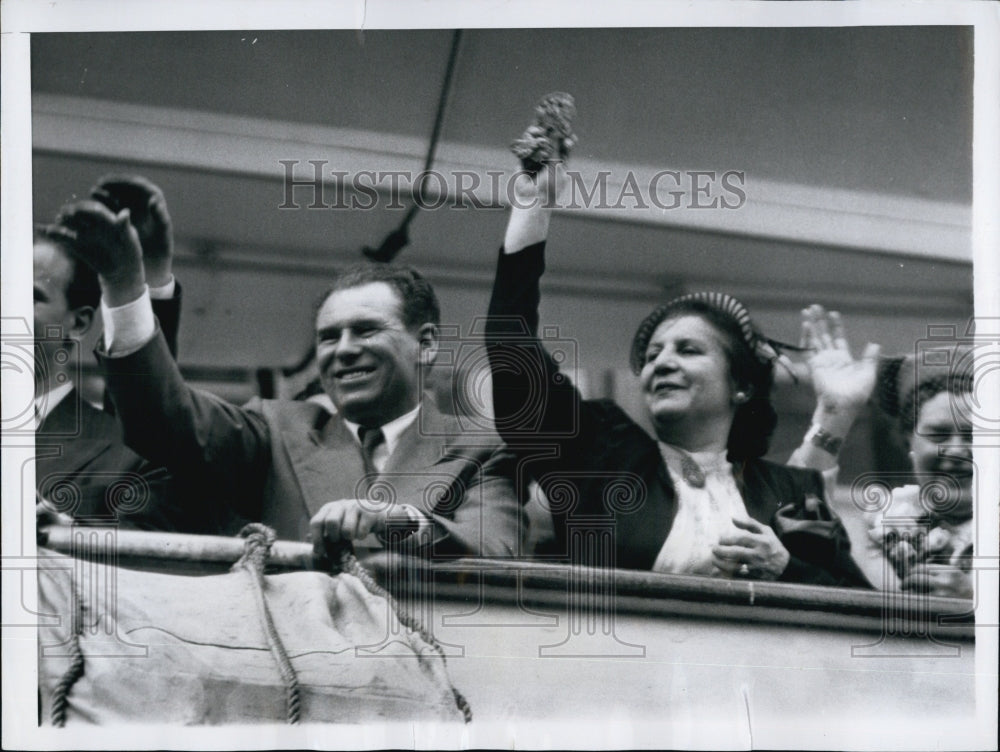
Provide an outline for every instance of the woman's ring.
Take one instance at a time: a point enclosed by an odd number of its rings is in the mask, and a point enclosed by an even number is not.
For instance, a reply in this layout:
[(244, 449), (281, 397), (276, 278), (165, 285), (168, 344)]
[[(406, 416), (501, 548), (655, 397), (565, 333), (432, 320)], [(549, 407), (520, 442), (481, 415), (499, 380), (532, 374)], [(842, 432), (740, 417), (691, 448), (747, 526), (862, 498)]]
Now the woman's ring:
[(738, 576), (745, 577), (749, 576), (749, 568), (747, 563), (742, 563), (739, 568), (738, 572)]

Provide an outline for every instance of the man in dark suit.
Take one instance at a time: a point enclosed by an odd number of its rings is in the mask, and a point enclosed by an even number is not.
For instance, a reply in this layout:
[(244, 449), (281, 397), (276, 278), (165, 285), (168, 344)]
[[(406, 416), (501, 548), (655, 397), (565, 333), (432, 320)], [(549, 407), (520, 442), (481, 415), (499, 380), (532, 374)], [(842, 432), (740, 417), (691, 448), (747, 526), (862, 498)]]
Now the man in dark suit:
[[(152, 465), (125, 446), (120, 425), (113, 416), (87, 403), (75, 382), (79, 343), (92, 327), (100, 297), (99, 280), (92, 270), (78, 260), (78, 239), (72, 231), (56, 224), (35, 227), (33, 247), (35, 345), (36, 349), (36, 497), (48, 507), (83, 522), (128, 524), (162, 529), (176, 527), (180, 520), (167, 517), (171, 484), (166, 469)], [(156, 312), (174, 348), (180, 307), (180, 295), (171, 273), (170, 224), (162, 194), (157, 187), (138, 177), (111, 177), (99, 182), (94, 195), (107, 203), (132, 205), (144, 232), (144, 254), (152, 285), (157, 286)]]
[(154, 323), (144, 285), (141, 255), (127, 217), (88, 201), (67, 210), (63, 222), (90, 241), (87, 260), (101, 276), (105, 317), (114, 330), (99, 355), (130, 446), (199, 486), (201, 493), (228, 505), (246, 518), (263, 521), (287, 539), (311, 538), (318, 547), (389, 536), (401, 550), (427, 556), (512, 555), (517, 545), (519, 506), (512, 484), (512, 459), (495, 434), (460, 437), (457, 422), (423, 398), (422, 379), (437, 356), (439, 312), (432, 286), (412, 269), (368, 264), (340, 275), (316, 315), (317, 358), (324, 389), (337, 409), (336, 415), (311, 402), (255, 400), (240, 409), (185, 385)]

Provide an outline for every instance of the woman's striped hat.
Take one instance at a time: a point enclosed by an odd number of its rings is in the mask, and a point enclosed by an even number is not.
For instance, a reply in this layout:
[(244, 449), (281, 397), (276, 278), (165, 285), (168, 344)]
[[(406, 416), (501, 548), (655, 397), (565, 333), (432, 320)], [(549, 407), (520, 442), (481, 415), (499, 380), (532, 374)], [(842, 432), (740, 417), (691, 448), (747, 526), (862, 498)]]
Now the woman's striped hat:
[(728, 317), (735, 323), (742, 334), (744, 341), (761, 362), (772, 363), (779, 358), (779, 348), (798, 349), (769, 339), (760, 334), (755, 327), (745, 306), (731, 295), (718, 292), (704, 291), (682, 295), (654, 309), (641, 323), (633, 340), (630, 356), (630, 365), (636, 375), (642, 370), (649, 341), (657, 327), (675, 311), (693, 302), (702, 304)]

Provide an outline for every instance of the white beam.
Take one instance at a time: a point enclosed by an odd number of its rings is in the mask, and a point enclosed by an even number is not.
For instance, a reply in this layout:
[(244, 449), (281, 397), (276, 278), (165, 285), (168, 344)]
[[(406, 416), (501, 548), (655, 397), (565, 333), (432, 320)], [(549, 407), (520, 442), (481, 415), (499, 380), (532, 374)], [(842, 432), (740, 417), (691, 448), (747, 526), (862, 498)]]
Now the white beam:
[[(608, 202), (564, 210), (569, 214), (612, 221), (648, 224), (955, 261), (971, 261), (971, 207), (944, 201), (763, 180), (747, 174), (742, 186), (747, 198), (738, 208), (690, 208), (693, 202), (705, 203), (709, 199), (692, 195), (689, 175), (675, 166), (608, 163), (576, 158), (570, 165), (588, 189), (605, 179)], [(197, 111), (154, 107), (38, 93), (33, 98), (33, 133), (35, 151), (141, 162), (199, 170), (231, 172), (282, 181), (286, 170), (280, 160), (297, 160), (296, 178), (309, 178), (313, 173), (309, 160), (320, 160), (328, 179), (334, 170), (353, 176), (362, 171), (419, 173), (427, 144), (422, 138)], [(441, 143), (435, 170), (448, 177), (446, 189), (450, 197), (456, 194), (455, 172), (462, 171), (478, 176), (480, 187), (472, 193), (485, 202), (508, 203), (504, 187), (514, 158), (502, 147)], [(649, 188), (655, 176), (671, 169), (681, 172), (684, 193), (677, 208), (663, 209), (653, 205)], [(672, 176), (660, 179), (659, 203), (671, 206)], [(645, 208), (625, 193), (631, 179), (638, 186)], [(490, 178), (487, 172), (507, 169), (502, 178)], [(735, 193), (723, 195), (732, 204), (740, 203)], [(490, 188), (497, 183), (502, 187), (496, 196)], [(429, 189), (436, 190), (438, 183), (432, 180)]]

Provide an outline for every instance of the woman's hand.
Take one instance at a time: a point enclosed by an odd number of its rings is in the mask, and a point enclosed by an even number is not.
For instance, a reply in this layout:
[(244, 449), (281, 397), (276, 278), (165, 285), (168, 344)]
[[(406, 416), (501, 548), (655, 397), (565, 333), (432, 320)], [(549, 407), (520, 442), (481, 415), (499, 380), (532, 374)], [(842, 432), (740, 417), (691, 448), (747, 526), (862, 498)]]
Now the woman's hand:
[(902, 581), (900, 586), (903, 591), (910, 591), (915, 590), (929, 595), (965, 598), (973, 598), (973, 590), (971, 578), (966, 572), (947, 564), (931, 564), (916, 565)]
[(544, 165), (540, 172), (533, 176), (522, 170), (512, 176), (511, 210), (504, 241), (504, 253), (514, 253), (534, 244), (544, 241), (547, 237), (552, 208), (558, 205), (558, 199), (567, 181), (565, 170), (561, 162), (549, 162)]
[[(841, 444), (874, 389), (880, 345), (869, 343), (860, 359), (855, 359), (851, 354), (840, 315), (835, 312), (826, 312), (822, 306), (813, 305), (802, 311), (802, 327), (801, 346), (811, 351), (806, 361), (816, 397), (816, 404), (810, 429), (799, 448), (789, 457), (788, 464), (823, 471), (831, 471), (836, 468)], [(829, 484), (834, 478), (826, 478)]]
[(790, 554), (777, 537), (773, 529), (752, 519), (733, 518), (733, 523), (738, 530), (730, 534), (721, 536), (717, 545), (712, 548), (713, 562), (717, 568), (732, 577), (740, 576), (756, 579), (775, 580), (784, 572), (790, 560)]
[(832, 311), (827, 313), (822, 306), (813, 305), (802, 311), (802, 345), (811, 351), (807, 361), (813, 386), (817, 399), (817, 409), (831, 415), (842, 414), (849, 415), (852, 420), (870, 397), (875, 385), (877, 360), (880, 350), (880, 345), (869, 343), (858, 360), (851, 355), (840, 313)]

